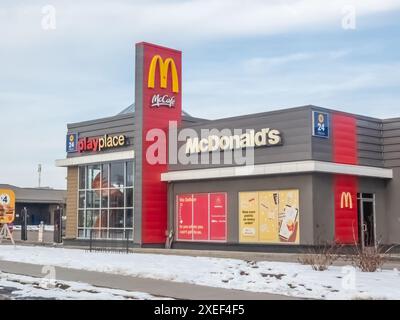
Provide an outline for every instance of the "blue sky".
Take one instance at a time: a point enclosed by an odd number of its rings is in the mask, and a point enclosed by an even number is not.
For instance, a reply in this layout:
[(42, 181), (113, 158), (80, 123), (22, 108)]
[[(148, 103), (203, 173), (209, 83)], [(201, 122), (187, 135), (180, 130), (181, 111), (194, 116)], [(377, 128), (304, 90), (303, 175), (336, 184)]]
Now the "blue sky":
[[(0, 183), (8, 183), (24, 186), (35, 186), (37, 182), (36, 168), (38, 163), (43, 164), (43, 184), (54, 187), (65, 187), (65, 169), (54, 167), (54, 160), (65, 157), (65, 136), (67, 123), (114, 115), (134, 101), (134, 43), (141, 41), (153, 42), (183, 50), (183, 104), (186, 111), (197, 117), (218, 118), (309, 104), (380, 117), (400, 116), (399, 106), (400, 96), (400, 0), (322, 1), (318, 0), (258, 1), (199, 0), (173, 1), (122, 1), (90, 0), (83, 3), (68, 1), (11, 1), (3, 0), (0, 5), (0, 133), (7, 148), (0, 153)], [(56, 29), (44, 30), (41, 24), (45, 15), (42, 11), (46, 4), (55, 8)], [(355, 29), (342, 29), (342, 21), (350, 6), (355, 9)]]

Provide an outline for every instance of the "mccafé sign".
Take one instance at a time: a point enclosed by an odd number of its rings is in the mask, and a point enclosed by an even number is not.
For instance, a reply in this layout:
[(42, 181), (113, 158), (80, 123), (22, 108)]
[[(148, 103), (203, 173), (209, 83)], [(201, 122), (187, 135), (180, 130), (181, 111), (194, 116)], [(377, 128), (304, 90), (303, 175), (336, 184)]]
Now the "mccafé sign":
[(78, 144), (77, 148), (79, 153), (86, 152), (100, 152), (106, 149), (121, 147), (126, 145), (127, 141), (126, 137), (124, 135), (110, 136), (106, 134), (102, 137), (93, 137), (95, 138), (89, 137), (81, 138), (78, 140)]
[[(163, 60), (160, 55), (154, 55), (151, 61), (149, 69), (148, 78), (148, 88), (155, 89), (156, 68), (158, 64), (159, 70), (159, 86), (163, 89), (167, 89), (168, 85), (168, 75), (171, 74), (172, 84), (172, 93), (179, 93), (179, 83), (178, 74), (175, 62), (172, 58), (167, 58)], [(156, 108), (163, 107), (174, 108), (176, 100), (175, 96), (166, 94), (153, 94), (151, 101), (151, 107)]]
[(258, 131), (252, 130), (240, 135), (223, 136), (211, 135), (206, 138), (201, 139), (197, 138), (189, 138), (186, 142), (186, 154), (209, 152), (220, 150), (231, 150), (249, 147), (274, 146), (282, 144), (282, 138), (279, 130), (267, 128), (264, 128)]

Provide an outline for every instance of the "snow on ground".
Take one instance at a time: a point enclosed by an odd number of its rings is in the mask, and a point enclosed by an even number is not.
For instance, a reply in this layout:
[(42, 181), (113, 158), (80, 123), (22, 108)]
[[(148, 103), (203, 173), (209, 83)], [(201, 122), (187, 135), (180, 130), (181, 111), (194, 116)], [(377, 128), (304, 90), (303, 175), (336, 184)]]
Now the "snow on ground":
[(0, 296), (2, 295), (9, 299), (42, 299), (85, 300), (147, 300), (162, 299), (159, 297), (155, 297), (149, 294), (140, 292), (133, 292), (122, 290), (118, 290), (93, 286), (85, 283), (66, 281), (50, 281), (45, 279), (0, 272)]
[(160, 279), (194, 284), (258, 292), (265, 292), (300, 297), (324, 299), (400, 299), (400, 273), (396, 270), (384, 270), (373, 273), (366, 273), (347, 267), (331, 267), (326, 271), (313, 271), (310, 266), (294, 263), (272, 262), (249, 262), (244, 260), (155, 254), (125, 254), (90, 252), (77, 249), (53, 248), (25, 246), (0, 246), (0, 260), (4, 260), (103, 272), (156, 279)]

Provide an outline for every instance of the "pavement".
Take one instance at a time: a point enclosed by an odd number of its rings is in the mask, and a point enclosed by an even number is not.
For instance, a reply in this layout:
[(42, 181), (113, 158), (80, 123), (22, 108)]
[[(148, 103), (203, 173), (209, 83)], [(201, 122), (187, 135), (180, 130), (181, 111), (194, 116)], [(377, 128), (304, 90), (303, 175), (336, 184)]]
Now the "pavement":
[[(299, 300), (293, 297), (266, 293), (259, 293), (239, 290), (219, 288), (193, 284), (181, 283), (169, 281), (144, 278), (90, 271), (58, 267), (54, 267), (57, 280), (85, 282), (95, 286), (132, 291), (138, 291), (148, 293), (155, 296), (187, 300)], [(39, 265), (6, 261), (0, 260), (0, 270), (3, 272), (42, 278), (46, 275), (42, 272), (43, 266)]]

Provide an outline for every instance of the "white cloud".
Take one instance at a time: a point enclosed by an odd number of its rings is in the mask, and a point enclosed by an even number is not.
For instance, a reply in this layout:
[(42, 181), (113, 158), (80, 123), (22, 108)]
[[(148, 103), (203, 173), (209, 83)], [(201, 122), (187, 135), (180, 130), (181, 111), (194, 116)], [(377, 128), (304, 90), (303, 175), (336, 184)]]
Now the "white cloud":
[[(227, 0), (155, 1), (118, 1), (93, 0), (84, 2), (54, 1), (56, 11), (57, 27), (56, 31), (43, 31), (41, 27), (42, 11), (43, 2), (32, 2), (28, 5), (6, 6), (0, 12), (0, 30), (2, 30), (2, 41), (15, 46), (28, 46), (35, 42), (52, 37), (61, 41), (68, 37), (86, 40), (90, 43), (94, 38), (126, 37), (139, 38), (168, 43), (185, 41), (194, 42), (207, 39), (217, 39), (223, 37), (251, 36), (275, 34), (291, 31), (296, 32), (305, 28), (315, 31), (325, 26), (334, 26), (340, 30), (343, 16), (342, 8), (349, 5), (355, 6), (357, 17), (400, 8), (400, 2), (396, 0), (341, 0), (331, 1), (309, 0), (272, 1), (252, 0)], [(25, 41), (17, 41), (21, 37), (26, 37)]]

